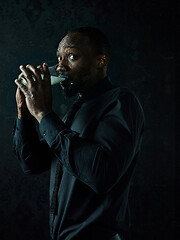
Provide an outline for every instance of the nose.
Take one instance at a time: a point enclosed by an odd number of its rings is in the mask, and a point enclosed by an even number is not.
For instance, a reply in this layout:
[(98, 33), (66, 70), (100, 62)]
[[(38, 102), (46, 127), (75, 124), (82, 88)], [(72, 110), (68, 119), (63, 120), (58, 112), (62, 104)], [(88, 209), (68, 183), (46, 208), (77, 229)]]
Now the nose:
[(67, 67), (67, 63), (65, 59), (61, 59), (58, 64), (57, 71), (61, 72), (66, 71), (67, 71), (68, 65)]
[(63, 66), (59, 64), (56, 69), (59, 73), (61, 73), (65, 71), (66, 71), (64, 67)]

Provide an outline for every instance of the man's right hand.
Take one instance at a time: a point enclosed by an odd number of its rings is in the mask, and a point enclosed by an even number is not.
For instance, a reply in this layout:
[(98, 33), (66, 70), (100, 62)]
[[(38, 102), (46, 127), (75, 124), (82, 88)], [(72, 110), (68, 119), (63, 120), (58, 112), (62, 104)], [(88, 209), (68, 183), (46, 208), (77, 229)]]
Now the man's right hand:
[(31, 115), (26, 105), (25, 97), (23, 93), (22, 92), (19, 87), (17, 87), (16, 94), (16, 101), (17, 105), (18, 117), (19, 119), (23, 119), (27, 118), (26, 119), (30, 117)]

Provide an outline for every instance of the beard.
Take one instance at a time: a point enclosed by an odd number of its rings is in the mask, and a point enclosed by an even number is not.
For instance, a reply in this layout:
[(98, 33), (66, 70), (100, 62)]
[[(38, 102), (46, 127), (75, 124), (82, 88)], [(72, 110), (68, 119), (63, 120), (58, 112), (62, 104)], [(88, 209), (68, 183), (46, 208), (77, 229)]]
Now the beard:
[[(85, 88), (87, 80), (87, 76), (88, 78), (91, 74), (90, 69), (89, 69), (85, 71), (84, 72), (83, 70), (81, 74), (78, 74), (78, 77), (76, 75), (76, 80), (73, 81), (73, 80), (69, 75), (67, 79), (60, 83), (63, 93), (65, 96), (65, 97), (69, 98), (74, 96), (79, 93), (81, 93), (84, 88)], [(77, 80), (78, 79), (78, 82)]]
[(78, 92), (79, 94), (79, 86), (78, 84), (73, 82), (68, 79), (69, 80), (65, 80), (61, 83), (60, 83), (62, 90), (62, 91), (65, 96), (65, 97), (69, 98), (75, 96)]

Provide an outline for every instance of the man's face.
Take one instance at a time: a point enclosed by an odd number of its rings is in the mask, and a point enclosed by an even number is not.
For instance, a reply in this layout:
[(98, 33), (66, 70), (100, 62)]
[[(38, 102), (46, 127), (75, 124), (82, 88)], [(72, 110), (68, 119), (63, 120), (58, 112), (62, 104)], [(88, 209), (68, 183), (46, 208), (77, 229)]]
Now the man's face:
[(96, 72), (96, 55), (93, 47), (89, 45), (89, 38), (79, 33), (70, 33), (63, 38), (59, 44), (57, 54), (59, 65), (57, 69), (61, 75), (64, 71), (69, 78), (61, 83), (61, 86), (64, 91), (66, 96), (70, 97), (85, 90), (95, 76)]

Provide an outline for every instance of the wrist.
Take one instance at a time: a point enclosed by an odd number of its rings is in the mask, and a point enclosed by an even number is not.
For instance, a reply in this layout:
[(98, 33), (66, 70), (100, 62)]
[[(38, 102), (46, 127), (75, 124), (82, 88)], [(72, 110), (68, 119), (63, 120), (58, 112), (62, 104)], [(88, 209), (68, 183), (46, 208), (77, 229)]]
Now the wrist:
[(25, 120), (23, 119), (28, 119), (32, 118), (32, 115), (28, 112), (30, 111), (23, 111), (25, 112), (19, 111), (18, 112), (18, 119)]
[(50, 112), (51, 111), (46, 111), (44, 112), (40, 112), (36, 115), (35, 119), (36, 118), (39, 123), (39, 125), (42, 119), (46, 114)]

